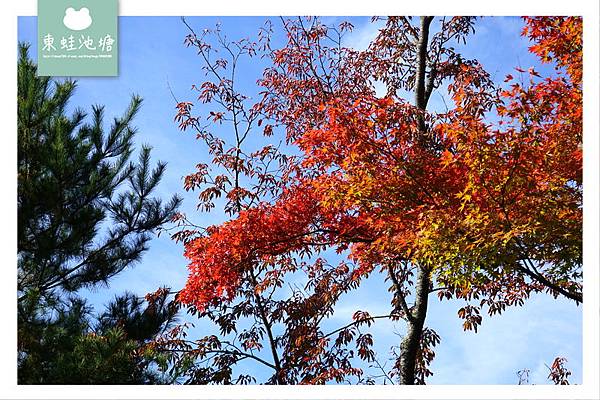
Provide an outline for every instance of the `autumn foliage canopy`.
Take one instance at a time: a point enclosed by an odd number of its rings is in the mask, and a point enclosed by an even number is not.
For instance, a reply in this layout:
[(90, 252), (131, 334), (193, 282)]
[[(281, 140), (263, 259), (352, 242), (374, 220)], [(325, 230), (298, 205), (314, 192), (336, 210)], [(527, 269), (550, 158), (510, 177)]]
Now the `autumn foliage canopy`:
[[(334, 272), (339, 279), (323, 279), (318, 306), (328, 310), (340, 294), (351, 290), (372, 273), (384, 272), (391, 283), (393, 315), (408, 320), (417, 342), (402, 345), (416, 349), (417, 382), (430, 374), (426, 367), (433, 357), (423, 340), (435, 345), (440, 337), (423, 326), (429, 293), (436, 291), (440, 299), (461, 298), (469, 303), (458, 312), (466, 330), (477, 329), (484, 308), (491, 316), (512, 305), (521, 305), (534, 292), (544, 292), (582, 302), (582, 27), (581, 17), (526, 17), (522, 35), (531, 41), (530, 52), (552, 68), (543, 75), (534, 69), (517, 68), (501, 82), (495, 82), (478, 61), (465, 59), (449, 43), (464, 43), (473, 30), (473, 17), (442, 18), (439, 31), (428, 36), (432, 18), (423, 17), (419, 28), (403, 17), (390, 17), (366, 51), (353, 50), (330, 38), (352, 27), (346, 24), (332, 30), (314, 21), (307, 27), (300, 21), (283, 21), (288, 43), (280, 49), (271, 49), (267, 38), (262, 45), (272, 63), (260, 81), (262, 99), (248, 111), (240, 105), (247, 99), (231, 95), (232, 122), (240, 145), (252, 126), (261, 129), (267, 138), (279, 132), (296, 153), (279, 159), (270, 145), (246, 158), (239, 146), (224, 151), (222, 142), (201, 130), (198, 118), (191, 115), (191, 103), (179, 103), (177, 119), (182, 129), (196, 128), (219, 164), (234, 172), (235, 184), (227, 178), (208, 179), (204, 166), (186, 180), (190, 188), (211, 182), (213, 189), (201, 193), (201, 201), (225, 194), (232, 220), (183, 237), (190, 278), (178, 297), (180, 302), (202, 312), (248, 294), (243, 283), (251, 279), (254, 296), (281, 286), (284, 275), (302, 270), (310, 277), (323, 272), (324, 259), (310, 257), (332, 247), (345, 259)], [(206, 84), (199, 88), (201, 102), (229, 93), (231, 81), (223, 78), (218, 85)], [(429, 98), (435, 90), (445, 91), (450, 103), (443, 109), (427, 110)], [(237, 178), (240, 174), (260, 180), (253, 190), (243, 189)], [(278, 169), (274, 175), (253, 166), (277, 159)], [(203, 53), (207, 46), (194, 35), (187, 39)], [(324, 373), (306, 383), (324, 382), (336, 376)], [(384, 83), (386, 95), (375, 93), (374, 82)], [(238, 117), (247, 123), (247, 130), (238, 132)], [(417, 296), (413, 309), (407, 305), (406, 296)], [(220, 123), (224, 116), (212, 112), (209, 118)], [(414, 93), (416, 99), (406, 99), (406, 93)], [(317, 335), (315, 340), (328, 341), (327, 337)]]
[[(316, 114), (322, 122), (315, 126), (292, 127), (287, 136), (304, 154), (280, 196), (271, 204), (263, 203), (242, 212), (234, 220), (209, 228), (205, 236), (186, 243), (185, 255), (190, 261), (190, 278), (179, 299), (200, 308), (212, 302), (234, 298), (241, 274), (259, 262), (274, 263), (278, 255), (301, 251), (315, 245), (337, 246), (340, 251), (350, 247), (350, 258), (360, 265), (354, 277), (371, 272), (375, 266), (397, 261), (423, 260), (454, 290), (484, 290), (495, 275), (520, 281), (524, 278), (522, 262), (532, 263), (532, 283), (520, 282), (521, 297), (548, 279), (551, 290), (575, 296), (580, 289), (581, 241), (582, 118), (581, 103), (581, 19), (529, 18), (523, 33), (536, 43), (529, 50), (557, 68), (556, 76), (543, 78), (534, 70), (520, 71), (520, 81), (507, 75), (508, 88), (499, 90), (479, 64), (466, 62), (448, 67), (449, 91), (455, 106), (446, 112), (423, 115), (412, 104), (391, 96), (379, 98), (371, 92), (351, 93), (344, 98), (324, 93), (317, 105), (294, 105), (308, 83), (282, 82), (268, 73), (262, 85), (269, 86), (293, 106), (275, 112), (296, 120), (316, 121), (306, 114), (297, 119), (297, 113)], [(282, 50), (277, 60), (289, 69), (299, 56)], [(426, 139), (419, 136), (418, 118), (424, 118), (432, 128)]]

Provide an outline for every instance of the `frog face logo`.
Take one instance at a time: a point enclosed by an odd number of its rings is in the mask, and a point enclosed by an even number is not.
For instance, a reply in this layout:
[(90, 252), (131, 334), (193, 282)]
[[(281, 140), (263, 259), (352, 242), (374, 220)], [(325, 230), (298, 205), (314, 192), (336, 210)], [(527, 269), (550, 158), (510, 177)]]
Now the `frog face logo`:
[(91, 26), (92, 22), (92, 19), (90, 15), (89, 9), (84, 7), (77, 11), (74, 8), (70, 7), (66, 9), (64, 18), (63, 19), (63, 23), (67, 28), (71, 30), (78, 31), (84, 30)]

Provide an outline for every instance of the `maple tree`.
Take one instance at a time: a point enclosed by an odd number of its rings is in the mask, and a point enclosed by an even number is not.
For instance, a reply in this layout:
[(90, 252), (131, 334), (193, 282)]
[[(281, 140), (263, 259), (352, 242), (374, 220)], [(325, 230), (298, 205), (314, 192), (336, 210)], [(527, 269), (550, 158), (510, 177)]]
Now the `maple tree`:
[[(582, 98), (581, 77), (582, 63), (581, 18), (528, 18), (524, 33), (536, 43), (529, 48), (545, 62), (554, 62), (556, 75), (543, 78), (533, 68), (526, 72), (516, 68), (523, 75), (520, 83), (511, 74), (505, 79), (511, 85), (489, 104), (488, 93), (474, 91), (473, 78), (481, 75), (469, 69), (466, 81), (460, 86), (453, 84), (450, 90), (457, 105), (450, 115), (449, 121), (439, 125), (440, 134), (451, 138), (453, 145), (444, 156), (444, 168), (455, 168), (462, 171), (464, 186), (460, 192), (461, 205), (440, 217), (440, 230), (449, 225), (454, 231), (446, 242), (437, 232), (431, 237), (444, 252), (456, 254), (457, 268), (470, 264), (490, 274), (490, 278), (468, 281), (480, 285), (481, 293), (488, 294), (485, 285), (496, 286), (491, 282), (497, 276), (511, 277), (510, 302), (519, 302), (532, 291), (546, 290), (556, 296), (560, 295), (582, 303)], [(491, 105), (500, 120), (492, 126), (480, 113)], [(467, 269), (465, 274), (480, 277), (479, 270)], [(450, 275), (460, 279), (455, 269), (450, 268)], [(514, 285), (516, 278), (520, 285)]]
[[(199, 274), (204, 274), (214, 285), (202, 285), (196, 289), (205, 294), (204, 303), (194, 302), (189, 304), (188, 311), (215, 324), (220, 334), (211, 334), (196, 340), (187, 339), (187, 327), (176, 328), (156, 343), (157, 348), (173, 352), (171, 374), (186, 383), (246, 383), (256, 381), (254, 375), (236, 374), (233, 367), (250, 359), (273, 371), (266, 383), (324, 383), (332, 380), (342, 382), (354, 377), (356, 382), (368, 381), (359, 369), (350, 365), (353, 358), (373, 359), (371, 335), (359, 333), (359, 325), (370, 325), (373, 319), (366, 313), (357, 313), (355, 321), (343, 328), (327, 332), (321, 327), (322, 321), (333, 313), (333, 305), (343, 291), (330, 291), (332, 286), (355, 287), (350, 262), (332, 265), (321, 259), (302, 261), (290, 255), (274, 255), (272, 259), (265, 258), (252, 269), (241, 272), (216, 269), (202, 269), (204, 264), (198, 262)], [(192, 88), (199, 92), (199, 100), (209, 106), (206, 120), (192, 115), (192, 102), (179, 102), (176, 120), (182, 130), (192, 130), (207, 147), (212, 159), (210, 165), (198, 164), (196, 172), (185, 178), (185, 187), (189, 190), (200, 189), (198, 209), (212, 211), (220, 197), (226, 214), (257, 224), (255, 208), (288, 192), (284, 184), (292, 177), (288, 166), (297, 162), (296, 157), (284, 154), (279, 148), (286, 144), (257, 146), (247, 139), (261, 134), (271, 135), (277, 122), (266, 113), (261, 102), (255, 102), (237, 90), (235, 72), (246, 59), (251, 60), (258, 51), (269, 58), (276, 57), (269, 44), (272, 26), (267, 23), (261, 31), (259, 41), (229, 41), (219, 29), (205, 30), (198, 36), (188, 24), (191, 33), (184, 43), (195, 48), (203, 61), (209, 80)], [(184, 242), (189, 255), (198, 250), (202, 239), (217, 228), (197, 226), (185, 215), (179, 214), (177, 218), (178, 227), (173, 237)], [(270, 239), (275, 240), (278, 233), (290, 219), (285, 213), (279, 213), (268, 220), (273, 224)], [(285, 274), (301, 274), (306, 280), (306, 285), (284, 287)], [(310, 200), (306, 199), (287, 209), (299, 217)], [(215, 257), (236, 257), (224, 241), (224, 247), (214, 251)], [(215, 134), (221, 126), (230, 127), (230, 137)], [(189, 292), (185, 289), (177, 293), (178, 300), (185, 304)], [(235, 294), (227, 292), (226, 283), (236, 281)], [(337, 44), (332, 49), (339, 47), (345, 28), (337, 32)], [(356, 351), (346, 348), (351, 341), (356, 345)], [(230, 296), (228, 302), (219, 301), (220, 296)], [(306, 248), (306, 255), (314, 254), (314, 249)], [(250, 238), (240, 236), (240, 244)], [(337, 341), (329, 340), (338, 334)]]
[[(216, 101), (225, 111), (210, 111), (209, 118), (215, 123), (232, 122), (236, 141), (228, 148), (191, 114), (192, 102), (179, 103), (176, 119), (182, 129), (193, 128), (208, 145), (214, 162), (228, 173), (212, 178), (205, 164), (185, 181), (189, 189), (208, 184), (200, 196), (206, 210), (214, 207), (212, 201), (223, 193), (227, 199), (225, 209), (234, 218), (216, 226), (181, 230), (175, 237), (184, 241), (191, 275), (177, 300), (220, 325), (223, 334), (233, 332), (240, 317), (259, 316), (259, 323), (237, 335), (243, 348), (210, 336), (185, 348), (193, 358), (217, 354), (212, 368), (196, 370), (201, 381), (231, 382), (231, 365), (251, 357), (275, 370), (271, 383), (323, 383), (362, 373), (352, 365), (353, 353), (345, 348), (354, 339), (359, 357), (373, 362), (372, 337), (357, 328), (381, 317), (405, 321), (407, 326), (391, 374), (402, 384), (424, 383), (440, 337), (425, 325), (429, 295), (436, 291), (440, 298), (463, 298), (470, 303), (458, 311), (466, 329), (477, 330), (484, 307), (491, 316), (511, 305), (522, 305), (531, 293), (544, 291), (582, 302), (581, 211), (581, 101), (581, 18), (527, 18), (524, 33), (533, 41), (532, 52), (556, 67), (555, 74), (544, 78), (533, 69), (528, 72), (528, 84), (507, 76), (508, 89), (493, 81), (477, 60), (466, 60), (453, 48), (474, 31), (474, 17), (438, 18), (438, 29), (430, 31), (434, 18), (389, 17), (373, 42), (363, 52), (342, 46), (341, 32), (352, 26), (326, 27), (314, 18), (282, 21), (288, 44), (273, 51), (267, 34), (260, 47), (272, 61), (259, 84), (264, 88), (262, 100), (247, 107), (247, 98), (234, 89), (235, 76), (221, 77), (221, 69), (235, 72), (235, 64), (209, 58), (211, 46), (192, 31), (186, 42), (196, 47), (216, 80), (199, 86), (201, 102)], [(358, 286), (370, 273), (386, 274), (392, 295), (390, 315), (374, 317), (360, 310), (349, 325), (329, 333), (321, 331), (319, 323), (330, 314), (340, 296)], [(242, 147), (248, 134), (265, 122), (262, 132), (269, 137), (281, 126), (288, 142), (301, 152), (290, 158), (268, 146), (248, 155)], [(283, 284), (285, 276), (300, 271), (307, 273), (309, 296), (294, 292), (291, 299), (277, 300), (273, 295)], [(427, 110), (432, 93), (446, 84), (454, 106), (444, 112)], [(235, 62), (240, 54), (256, 55), (255, 44), (244, 41), (231, 44), (216, 36)], [(311, 263), (308, 256), (334, 247), (345, 259), (336, 267), (320, 258)], [(264, 334), (269, 337), (272, 363), (257, 356)], [(387, 95), (377, 96), (374, 81), (385, 83)], [(274, 336), (273, 325), (284, 324), (284, 334)], [(279, 165), (275, 173), (268, 172), (271, 159)], [(252, 184), (243, 189), (242, 175)], [(190, 226), (186, 217), (181, 216), (183, 227)]]

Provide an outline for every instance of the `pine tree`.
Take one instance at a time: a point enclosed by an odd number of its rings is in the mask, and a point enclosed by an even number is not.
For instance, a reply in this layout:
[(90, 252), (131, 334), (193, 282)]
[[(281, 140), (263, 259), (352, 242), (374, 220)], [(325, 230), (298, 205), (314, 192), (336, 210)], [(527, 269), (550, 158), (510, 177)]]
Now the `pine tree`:
[[(154, 232), (173, 217), (181, 201), (176, 195), (166, 203), (153, 196), (167, 165), (161, 161), (152, 169), (149, 146), (142, 146), (137, 163), (131, 160), (134, 149), (133, 139), (136, 131), (131, 124), (141, 105), (142, 99), (135, 95), (122, 117), (115, 118), (107, 131), (104, 122), (104, 107), (94, 106), (89, 117), (80, 108), (68, 116), (65, 109), (77, 86), (73, 80), (60, 81), (37, 75), (37, 66), (28, 58), (28, 45), (21, 45), (18, 66), (18, 333), (19, 383), (132, 383), (151, 380), (133, 351), (174, 318), (175, 310), (166, 300), (169, 291), (161, 292), (160, 301), (153, 297), (144, 310), (144, 301), (130, 294), (121, 295), (94, 324), (89, 305), (77, 293), (82, 289), (107, 285), (110, 279), (140, 260)], [(160, 311), (149, 318), (149, 310)]]

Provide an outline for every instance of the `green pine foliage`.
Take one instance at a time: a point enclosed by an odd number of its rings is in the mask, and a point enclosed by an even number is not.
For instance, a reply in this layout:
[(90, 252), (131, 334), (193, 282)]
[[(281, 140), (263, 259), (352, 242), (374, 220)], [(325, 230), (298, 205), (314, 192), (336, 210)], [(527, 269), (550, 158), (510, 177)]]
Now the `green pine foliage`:
[(19, 347), (18, 378), (20, 384), (153, 384), (166, 383), (161, 370), (166, 368), (164, 355), (153, 350), (152, 346), (145, 346), (175, 323), (176, 308), (172, 302), (167, 301), (168, 291), (164, 289), (159, 295), (149, 301), (144, 301), (129, 293), (116, 297), (100, 316), (94, 317), (83, 299), (76, 297), (69, 297), (60, 304), (42, 304), (34, 299), (25, 300), (26, 304), (34, 309), (28, 309), (27, 318), (24, 322), (19, 312)]
[(141, 105), (141, 98), (134, 95), (124, 115), (105, 125), (104, 107), (94, 106), (89, 116), (80, 108), (68, 116), (65, 109), (77, 86), (74, 81), (37, 77), (37, 67), (28, 56), (28, 45), (21, 45), (18, 66), (18, 315), (19, 383), (157, 383), (153, 359), (141, 353), (142, 346), (173, 321), (176, 311), (168, 300), (168, 290), (145, 301), (127, 293), (116, 298), (102, 315), (93, 317), (89, 305), (76, 294), (82, 289), (106, 286), (112, 277), (139, 261), (155, 231), (172, 219), (181, 201), (176, 195), (165, 203), (153, 195), (165, 170), (165, 163), (150, 164), (150, 147), (141, 147), (138, 160), (133, 160), (135, 128), (131, 124)]

